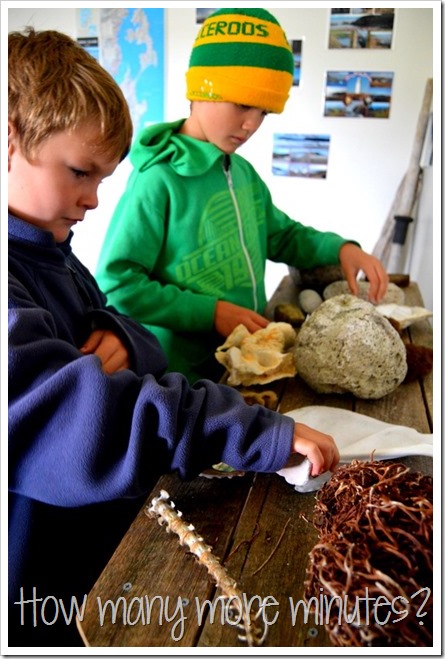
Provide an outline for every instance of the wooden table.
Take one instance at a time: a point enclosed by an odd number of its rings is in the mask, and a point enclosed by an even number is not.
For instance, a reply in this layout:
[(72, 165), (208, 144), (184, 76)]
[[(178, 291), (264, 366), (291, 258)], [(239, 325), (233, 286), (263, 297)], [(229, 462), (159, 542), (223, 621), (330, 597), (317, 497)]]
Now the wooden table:
[[(296, 603), (303, 598), (307, 557), (317, 540), (317, 532), (305, 518), (310, 520), (314, 503), (314, 494), (299, 494), (277, 474), (248, 474), (243, 477), (217, 479), (197, 478), (191, 482), (183, 482), (175, 475), (162, 476), (147, 499), (147, 504), (163, 490), (167, 491), (185, 520), (191, 523), (212, 549), (249, 602), (255, 597), (271, 597), (267, 617), (270, 623), (264, 647), (319, 647), (331, 645), (325, 629), (298, 615), (296, 621), (292, 619), (290, 602)], [(84, 617), (78, 625), (86, 646), (123, 647), (246, 647), (246, 643), (238, 639), (238, 632), (227, 620), (216, 605), (216, 599), (222, 592), (209, 580), (207, 570), (187, 549), (179, 544), (177, 534), (169, 533), (146, 514), (144, 506), (90, 593)], [(401, 385), (391, 394), (378, 401), (358, 400), (349, 395), (316, 395), (298, 376), (273, 383), (279, 398), (279, 410), (284, 413), (295, 408), (313, 404), (339, 407), (365, 414), (388, 422), (412, 427), (423, 433), (432, 433), (432, 374), (423, 379)], [(432, 331), (429, 321), (422, 321), (405, 331), (414, 343), (432, 347)], [(278, 302), (293, 301), (296, 292), (290, 277), (285, 277), (267, 307), (270, 315)], [(414, 470), (432, 474), (432, 458), (410, 457), (402, 461)], [(215, 618), (212, 624), (208, 617), (198, 621), (198, 612), (206, 599), (215, 603)], [(407, 305), (422, 305), (418, 286), (411, 284), (405, 291)], [(115, 621), (112, 621), (110, 603), (100, 621), (100, 607), (108, 600), (115, 605), (120, 602)], [(146, 604), (152, 604), (151, 619), (148, 625)]]

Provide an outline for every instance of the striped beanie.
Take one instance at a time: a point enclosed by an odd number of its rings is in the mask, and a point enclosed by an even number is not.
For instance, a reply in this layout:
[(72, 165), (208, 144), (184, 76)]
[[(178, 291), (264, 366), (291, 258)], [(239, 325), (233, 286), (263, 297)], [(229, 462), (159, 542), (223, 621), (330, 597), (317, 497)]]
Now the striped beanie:
[(187, 92), (186, 97), (190, 100), (230, 102), (259, 108), (269, 112), (282, 113), (293, 81), (294, 64), (293, 55), (285, 33), (276, 19), (265, 9), (221, 9), (210, 15), (204, 22), (195, 40), (186, 75)]

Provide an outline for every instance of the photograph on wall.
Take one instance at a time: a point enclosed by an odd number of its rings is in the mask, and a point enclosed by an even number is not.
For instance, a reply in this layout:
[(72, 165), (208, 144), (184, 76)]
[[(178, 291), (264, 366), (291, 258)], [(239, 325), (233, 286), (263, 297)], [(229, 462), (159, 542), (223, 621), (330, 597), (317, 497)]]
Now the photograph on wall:
[(368, 118), (389, 118), (394, 72), (327, 71), (326, 76), (326, 86), (324, 110), (324, 116), (331, 117)]
[[(164, 120), (164, 9), (123, 8), (119, 9), (103, 8), (77, 9), (77, 40), (96, 56), (101, 64), (114, 78), (121, 88), (129, 105), (135, 132), (150, 123), (160, 122)], [(94, 43), (94, 52), (91, 50)]]
[(335, 8), (330, 11), (329, 36), (329, 49), (346, 49), (350, 48), (367, 49), (390, 49), (392, 44), (394, 17), (394, 8)]
[(301, 71), (302, 49), (302, 40), (289, 40), (289, 44), (292, 50), (294, 61), (294, 65), (293, 86), (299, 86), (301, 77)]
[(202, 24), (213, 12), (217, 11), (218, 8), (213, 7), (215, 8), (196, 8), (196, 23), (198, 24)]
[(273, 136), (272, 174), (278, 176), (303, 177), (310, 178), (325, 179), (327, 175), (327, 171), (330, 140), (330, 136), (321, 134), (287, 134), (280, 133)]

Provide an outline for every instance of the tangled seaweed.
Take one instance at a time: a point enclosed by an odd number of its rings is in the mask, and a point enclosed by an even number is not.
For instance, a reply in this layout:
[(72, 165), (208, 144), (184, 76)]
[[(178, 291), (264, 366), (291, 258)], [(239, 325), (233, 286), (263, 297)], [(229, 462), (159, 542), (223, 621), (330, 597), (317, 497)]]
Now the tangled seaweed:
[(432, 572), (433, 568), (432, 543), (433, 510), (432, 497), (432, 478), (410, 470), (405, 465), (395, 462), (363, 462), (355, 460), (349, 465), (340, 467), (317, 494), (312, 523), (319, 533), (319, 540), (309, 555), (305, 593), (306, 603), (317, 603), (320, 623), (324, 624), (333, 646), (398, 646), (432, 646)]

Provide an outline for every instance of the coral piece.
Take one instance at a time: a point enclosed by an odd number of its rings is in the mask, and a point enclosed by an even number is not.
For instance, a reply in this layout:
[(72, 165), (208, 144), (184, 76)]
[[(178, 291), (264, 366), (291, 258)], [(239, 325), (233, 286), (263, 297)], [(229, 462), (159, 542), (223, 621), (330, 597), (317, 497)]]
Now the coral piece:
[(432, 479), (397, 462), (362, 462), (355, 460), (351, 464), (339, 468), (316, 496), (313, 524), (319, 533), (319, 540), (310, 553), (305, 586), (306, 603), (322, 598), (325, 605), (323, 622), (334, 646), (399, 646), (432, 646), (432, 603), (433, 573), (432, 529), (433, 525)]
[(258, 390), (243, 388), (239, 388), (238, 390), (243, 397), (246, 403), (249, 405), (259, 404), (269, 409), (275, 410), (277, 406), (278, 400), (278, 396), (274, 391), (270, 390)]
[(295, 346), (295, 359), (298, 372), (301, 378), (318, 393), (340, 393), (351, 392), (357, 397), (365, 399), (379, 399), (395, 390), (403, 381), (407, 372), (406, 349), (399, 334), (385, 317), (378, 313), (372, 304), (351, 295), (339, 295), (323, 302), (306, 320), (298, 333)]
[(265, 384), (286, 377), (294, 376), (296, 372), (293, 349), (295, 343), (296, 333), (290, 324), (282, 322), (271, 322), (263, 329), (250, 333), (244, 325), (238, 325), (226, 340), (224, 344), (216, 349), (215, 358), (226, 368), (229, 374), (227, 380), (228, 384), (234, 386), (240, 385), (247, 386), (258, 384)]
[(236, 583), (228, 574), (226, 570), (212, 552), (212, 548), (204, 542), (203, 538), (197, 534), (193, 525), (189, 524), (182, 519), (182, 512), (175, 510), (175, 503), (170, 500), (170, 495), (165, 490), (161, 490), (160, 495), (152, 500), (151, 505), (146, 507), (145, 511), (147, 516), (157, 518), (160, 525), (166, 524), (167, 533), (172, 531), (178, 535), (180, 544), (187, 546), (190, 550), (206, 568), (209, 574), (214, 580), (227, 600), (227, 605), (233, 616), (235, 621), (240, 620), (239, 624), (232, 623), (244, 632), (237, 637), (242, 641), (246, 641), (249, 646), (259, 646), (263, 644), (267, 631), (267, 625), (262, 631), (258, 626), (257, 620), (261, 614), (260, 608), (252, 621), (249, 612), (243, 604), (244, 598)]

